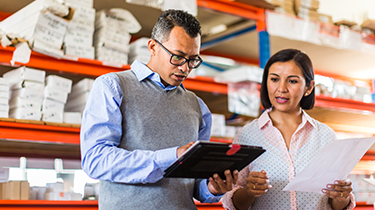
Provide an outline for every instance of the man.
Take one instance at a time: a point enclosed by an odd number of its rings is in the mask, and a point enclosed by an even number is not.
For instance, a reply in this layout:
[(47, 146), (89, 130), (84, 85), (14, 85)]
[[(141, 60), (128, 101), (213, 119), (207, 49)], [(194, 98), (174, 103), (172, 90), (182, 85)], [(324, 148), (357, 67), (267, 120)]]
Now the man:
[(131, 70), (103, 75), (94, 82), (83, 116), (81, 131), (81, 142), (82, 168), (90, 176), (100, 180), (99, 208), (103, 210), (124, 209), (196, 209), (192, 197), (202, 202), (218, 202), (222, 194), (232, 189), (232, 184), (236, 182), (238, 175), (237, 170), (232, 175), (227, 169), (225, 182), (216, 174), (207, 180), (182, 179), (178, 178), (163, 178), (163, 171), (175, 161), (196, 140), (209, 140), (211, 127), (211, 114), (204, 102), (193, 93), (184, 89), (182, 83), (194, 67), (195, 69), (203, 62), (199, 56), (200, 47), (201, 29), (199, 22), (191, 15), (185, 12), (177, 10), (168, 10), (160, 16), (152, 31), (152, 36), (148, 43), (151, 58), (147, 65), (136, 60), (131, 66)]

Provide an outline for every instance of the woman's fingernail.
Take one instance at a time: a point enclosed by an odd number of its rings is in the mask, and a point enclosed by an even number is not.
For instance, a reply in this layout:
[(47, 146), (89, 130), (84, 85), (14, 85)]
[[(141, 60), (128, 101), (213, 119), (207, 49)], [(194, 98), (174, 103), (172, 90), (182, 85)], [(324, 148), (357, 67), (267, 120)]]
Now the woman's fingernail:
[(332, 185), (327, 185), (328, 188), (332, 188)]
[(336, 184), (338, 184), (338, 181), (333, 182)]
[(326, 190), (324, 189), (322, 190), (323, 194), (326, 194)]

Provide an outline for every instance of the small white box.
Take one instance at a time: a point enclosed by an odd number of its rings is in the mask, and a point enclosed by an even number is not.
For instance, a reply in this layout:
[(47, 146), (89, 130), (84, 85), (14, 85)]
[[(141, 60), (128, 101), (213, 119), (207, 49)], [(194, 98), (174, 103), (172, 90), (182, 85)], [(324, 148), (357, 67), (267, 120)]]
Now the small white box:
[(83, 92), (85, 93), (81, 94), (74, 98), (70, 100), (68, 100), (65, 106), (67, 108), (78, 107), (86, 104), (87, 101), (89, 96), (89, 92)]
[(45, 77), (46, 72), (41, 70), (34, 69), (23, 66), (16, 69), (4, 73), (3, 78), (8, 80), (10, 85), (17, 82), (21, 80), (27, 80), (34, 81), (42, 83), (44, 83)]
[(222, 137), (225, 136), (225, 116), (221, 114), (212, 114), (212, 120), (211, 135), (214, 136)]
[(44, 94), (45, 98), (60, 102), (64, 104), (67, 102), (68, 93), (60, 89), (55, 88), (50, 86), (46, 86), (44, 90)]
[(82, 194), (78, 193), (71, 193), (71, 200), (75, 200), (79, 201), (82, 200)]
[(10, 109), (17, 108), (24, 108), (33, 109), (37, 111), (40, 111), (42, 106), (42, 104), (38, 102), (21, 98), (19, 97), (14, 97), (16, 98), (12, 98), (9, 102), (9, 107)]
[(95, 59), (95, 48), (92, 46), (85, 46), (73, 45), (69, 44), (64, 47), (65, 51), (65, 54), (68, 55), (76, 56), (80, 58), (93, 59)]
[(89, 92), (91, 89), (94, 82), (94, 79), (85, 78), (76, 83), (72, 85), (72, 90), (68, 97), (68, 100), (74, 98), (76, 96), (85, 92)]
[(68, 30), (75, 31), (80, 31), (86, 33), (94, 34), (95, 28), (93, 24), (85, 25), (86, 24), (81, 24), (78, 22), (70, 22), (68, 26)]
[(59, 123), (63, 123), (63, 112), (51, 111), (47, 111), (42, 113), (42, 121), (51, 122)]
[(34, 41), (37, 40), (39, 40), (57, 49), (60, 49), (63, 43), (64, 39), (64, 34), (62, 34), (50, 29), (51, 28), (41, 25), (36, 25), (34, 35)]
[(11, 118), (22, 119), (35, 120), (39, 121), (41, 119), (41, 115), (42, 115), (41, 111), (35, 111), (34, 109), (18, 108), (14, 108), (16, 109), (11, 109), (9, 112), (9, 117)]
[(0, 91), (9, 92), (9, 85), (1, 85), (0, 83)]
[(58, 76), (54, 75), (50, 75), (46, 77), (46, 87), (50, 87), (54, 88), (59, 89), (68, 93), (72, 92), (71, 91), (72, 85), (72, 80)]
[(9, 87), (9, 80), (2, 77), (0, 77), (0, 85), (8, 85)]
[(237, 127), (233, 126), (225, 126), (225, 137), (229, 137), (234, 138), (237, 132)]
[(73, 5), (79, 5), (83, 7), (85, 7), (92, 8), (93, 6), (93, 0), (65, 0), (65, 2)]
[(83, 32), (76, 30), (75, 31), (68, 29), (66, 34), (65, 35), (64, 41), (65, 45), (77, 45), (81, 46), (90, 47), (93, 45), (93, 34), (91, 33)]
[(0, 118), (9, 118), (9, 111), (3, 112), (4, 111), (0, 111)]
[(63, 57), (64, 53), (62, 49), (58, 49), (54, 46), (42, 41), (38, 39), (35, 39), (33, 42), (32, 46), (33, 51), (48, 55), (55, 58), (59, 59)]
[(64, 190), (64, 184), (60, 182), (55, 182), (57, 183), (46, 183), (46, 193), (49, 192), (63, 192)]
[(137, 40), (132, 42), (129, 44), (130, 50), (134, 50), (138, 48), (147, 48), (148, 50), (148, 41), (151, 39), (146, 37), (142, 37), (138, 39)]
[[(87, 7), (76, 4), (73, 4), (72, 7), (75, 10), (74, 13), (73, 17), (71, 21), (80, 20), (86, 20), (86, 21), (94, 23), (95, 21), (96, 10), (95, 9), (91, 7)], [(76, 3), (76, 0), (75, 1)]]
[(56, 191), (52, 192), (46, 192), (44, 195), (44, 200), (71, 200), (71, 194), (68, 192), (61, 192), (63, 191), (59, 192)]
[(14, 90), (24, 88), (33, 89), (37, 91), (44, 91), (44, 83), (32, 81), (25, 80), (21, 80), (21, 81), (11, 84), (13, 85), (9, 88), (12, 90)]
[(9, 105), (7, 104), (0, 104), (0, 111), (4, 112), (8, 112), (9, 110)]
[(43, 92), (40, 92), (33, 89), (25, 88), (21, 88), (23, 89), (13, 90), (11, 92), (11, 98), (15, 98), (18, 97), (29, 100), (34, 101), (40, 103), (42, 103), (43, 97)]
[(245, 81), (252, 81), (256, 82), (261, 83), (262, 79), (263, 71), (264, 70), (259, 67), (255, 66), (240, 66), (242, 67), (232, 68), (234, 69), (229, 69), (217, 75), (214, 79), (218, 82), (233, 82), (233, 83)]
[(47, 112), (52, 112), (50, 111), (59, 112), (63, 112), (65, 104), (60, 102), (56, 101), (46, 98), (44, 98), (42, 105), (42, 113)]
[(82, 115), (81, 112), (64, 112), (63, 122), (65, 123), (72, 124), (81, 124)]
[(9, 100), (5, 98), (0, 98), (0, 104), (9, 104)]
[(10, 92), (8, 91), (0, 91), (0, 98), (9, 100), (10, 96)]

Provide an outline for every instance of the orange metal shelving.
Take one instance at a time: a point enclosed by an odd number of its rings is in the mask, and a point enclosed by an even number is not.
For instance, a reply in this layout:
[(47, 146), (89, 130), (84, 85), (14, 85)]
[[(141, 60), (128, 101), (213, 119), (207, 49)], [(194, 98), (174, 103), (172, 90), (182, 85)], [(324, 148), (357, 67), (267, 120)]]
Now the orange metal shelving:
[[(60, 210), (66, 209), (73, 210), (98, 210), (98, 201), (58, 201), (36, 200), (0, 200), (0, 209), (3, 210), (26, 210), (24, 209), (31, 210)], [(205, 203), (195, 202), (198, 210), (223, 210), (221, 202), (212, 204)]]
[(10, 122), (0, 121), (0, 139), (11, 140), (22, 140), (42, 142), (68, 144), (80, 144), (79, 137), (80, 128), (65, 127), (46, 125), (25, 123), (15, 122)]

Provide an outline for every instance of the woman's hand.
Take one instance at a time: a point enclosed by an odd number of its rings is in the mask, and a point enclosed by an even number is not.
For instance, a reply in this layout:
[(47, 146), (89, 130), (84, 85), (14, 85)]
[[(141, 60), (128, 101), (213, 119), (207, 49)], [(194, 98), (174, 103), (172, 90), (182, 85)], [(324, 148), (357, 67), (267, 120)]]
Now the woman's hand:
[(247, 181), (246, 190), (247, 194), (252, 197), (259, 197), (264, 194), (270, 189), (272, 188), (272, 185), (269, 184), (269, 178), (267, 175), (266, 171), (263, 170), (259, 172), (255, 171), (250, 172), (250, 173), (247, 179), (245, 180)]
[(351, 180), (348, 179), (344, 180), (337, 180), (332, 184), (327, 184), (327, 188), (323, 189), (322, 190), (323, 194), (324, 194), (331, 199), (332, 199), (332, 203), (331, 204), (334, 209), (342, 209), (346, 207), (349, 204), (350, 200), (350, 194), (352, 190), (351, 184), (352, 186), (352, 184)]
[(227, 193), (225, 192), (232, 190), (233, 185), (236, 184), (236, 183), (238, 179), (238, 170), (234, 170), (232, 174), (229, 169), (227, 171), (226, 169), (224, 173), (226, 177), (225, 181), (224, 179), (223, 181), (217, 173), (215, 173), (212, 178), (211, 176), (208, 180), (208, 188), (211, 193), (215, 195)]

